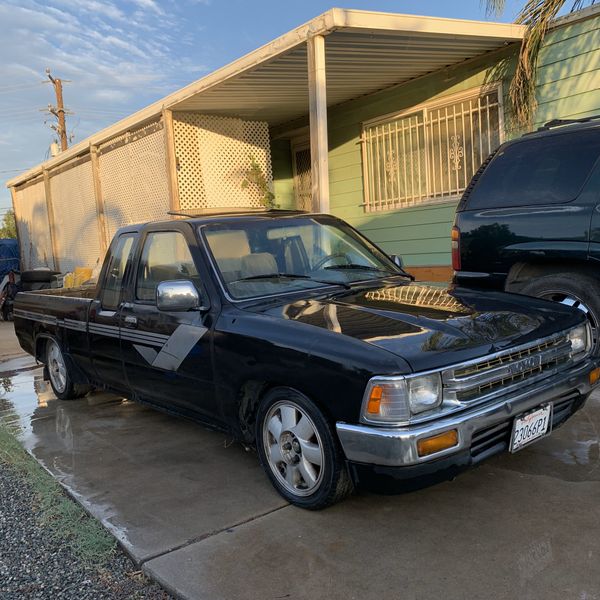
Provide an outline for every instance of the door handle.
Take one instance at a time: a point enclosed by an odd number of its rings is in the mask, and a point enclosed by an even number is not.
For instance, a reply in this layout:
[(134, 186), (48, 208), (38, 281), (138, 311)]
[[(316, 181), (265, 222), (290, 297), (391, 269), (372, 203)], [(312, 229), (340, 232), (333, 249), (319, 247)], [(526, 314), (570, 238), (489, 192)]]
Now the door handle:
[(129, 315), (124, 318), (124, 326), (129, 328), (133, 328), (137, 327), (137, 317)]

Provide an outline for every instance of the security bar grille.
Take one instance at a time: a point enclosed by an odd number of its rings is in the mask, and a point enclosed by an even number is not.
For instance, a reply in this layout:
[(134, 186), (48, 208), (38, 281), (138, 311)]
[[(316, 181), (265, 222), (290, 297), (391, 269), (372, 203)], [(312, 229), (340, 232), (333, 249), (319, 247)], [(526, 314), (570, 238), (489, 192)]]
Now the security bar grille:
[(482, 93), (478, 93), (450, 103), (423, 108), (363, 127), (363, 134), (366, 208), (367, 212), (388, 210), (423, 204), (434, 199), (455, 197), (461, 194), (480, 165), (500, 142), (501, 123), (499, 89)]

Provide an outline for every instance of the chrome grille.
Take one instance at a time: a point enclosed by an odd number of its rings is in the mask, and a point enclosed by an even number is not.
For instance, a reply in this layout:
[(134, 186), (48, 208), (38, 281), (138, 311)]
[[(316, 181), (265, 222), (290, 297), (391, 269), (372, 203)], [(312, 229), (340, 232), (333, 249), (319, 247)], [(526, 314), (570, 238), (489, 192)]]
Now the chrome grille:
[(444, 396), (448, 399), (468, 403), (478, 401), (509, 392), (511, 389), (528, 385), (553, 374), (569, 362), (571, 358), (571, 345), (566, 332), (536, 342), (457, 366), (443, 371)]

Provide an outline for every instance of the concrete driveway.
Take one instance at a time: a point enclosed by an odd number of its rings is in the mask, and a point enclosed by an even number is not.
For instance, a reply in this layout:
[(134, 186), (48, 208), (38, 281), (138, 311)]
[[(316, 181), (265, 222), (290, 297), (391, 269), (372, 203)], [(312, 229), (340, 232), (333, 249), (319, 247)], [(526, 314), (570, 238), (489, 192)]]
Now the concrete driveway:
[(85, 507), (108, 527), (145, 571), (181, 598), (244, 600), (289, 598), (294, 599), (489, 598), (600, 599), (600, 393), (577, 415), (554, 435), (515, 455), (501, 456), (451, 482), (400, 497), (361, 493), (328, 510), (312, 513), (289, 506), (274, 492), (259, 467), (255, 455), (217, 433), (101, 392), (73, 402), (57, 401), (29, 358), (16, 358), (0, 364), (0, 418), (21, 422), (23, 444)]

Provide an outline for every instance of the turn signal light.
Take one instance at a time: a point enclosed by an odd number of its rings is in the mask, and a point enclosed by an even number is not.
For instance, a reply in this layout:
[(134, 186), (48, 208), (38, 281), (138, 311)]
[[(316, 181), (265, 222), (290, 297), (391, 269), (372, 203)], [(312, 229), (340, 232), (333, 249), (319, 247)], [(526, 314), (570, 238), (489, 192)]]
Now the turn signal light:
[(458, 444), (458, 433), (456, 429), (426, 438), (420, 439), (417, 443), (417, 447), (418, 455), (422, 457), (430, 455), (455, 446)]
[(598, 367), (589, 372), (589, 381), (590, 385), (595, 385), (600, 379), (600, 367)]
[(381, 401), (383, 394), (383, 389), (380, 385), (375, 385), (372, 389), (369, 398), (367, 408), (367, 412), (371, 414), (379, 414), (380, 410)]

